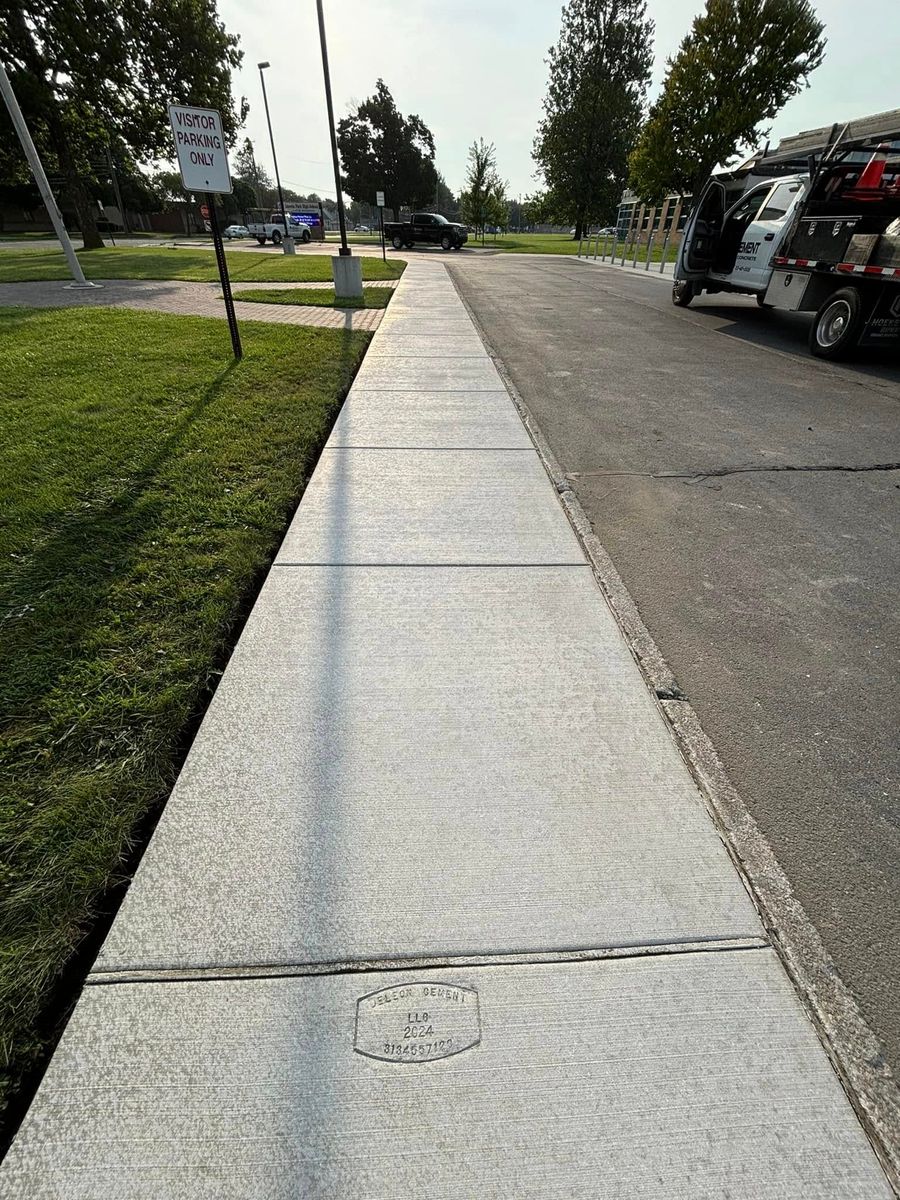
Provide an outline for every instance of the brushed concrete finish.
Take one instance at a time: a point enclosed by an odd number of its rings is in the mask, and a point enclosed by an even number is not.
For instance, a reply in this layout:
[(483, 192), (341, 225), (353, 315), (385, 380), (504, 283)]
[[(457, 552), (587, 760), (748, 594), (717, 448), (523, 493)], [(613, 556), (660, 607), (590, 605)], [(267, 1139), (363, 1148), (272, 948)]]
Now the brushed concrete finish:
[[(122, 985), (86, 989), (19, 1137), (0, 1172), (0, 1189), (7, 1200), (403, 1200), (727, 1200), (890, 1200), (892, 1193), (773, 952), (764, 950), (571, 965), (459, 968), (430, 972)], [(470, 988), (479, 993), (480, 1042), (438, 1062), (382, 1062), (353, 1051), (358, 999), (387, 986), (395, 988), (396, 1028), (423, 989)]]
[(368, 360), (386, 357), (443, 358), (470, 358), (487, 357), (484, 345), (475, 333), (442, 332), (439, 336), (412, 334), (406, 331), (396, 332), (388, 328), (372, 344), (367, 355)]
[(397, 451), (353, 449), (325, 451), (276, 557), (276, 563), (461, 564), (494, 563), (584, 563), (584, 556), (535, 451)]
[(424, 359), (416, 357), (366, 358), (356, 377), (357, 385), (362, 388), (399, 391), (446, 390), (495, 391), (503, 387), (499, 374), (487, 354), (483, 352), (478, 358), (464, 359), (448, 357), (432, 359)]
[(533, 445), (506, 392), (410, 392), (370, 391), (354, 388), (342, 409), (328, 442), (328, 447), (349, 447), (530, 449)]
[(95, 967), (99, 970), (296, 963), (628, 946), (759, 936), (761, 925), (587, 567), (553, 568), (274, 568), (261, 594)]

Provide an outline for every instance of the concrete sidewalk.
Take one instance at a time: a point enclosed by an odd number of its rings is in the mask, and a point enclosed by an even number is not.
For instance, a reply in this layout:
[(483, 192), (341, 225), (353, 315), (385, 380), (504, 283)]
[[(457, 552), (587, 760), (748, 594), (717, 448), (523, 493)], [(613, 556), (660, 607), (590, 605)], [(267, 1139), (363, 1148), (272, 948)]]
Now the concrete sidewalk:
[(376, 336), (201, 728), (164, 814), (26, 1121), (0, 1173), (0, 1192), (12, 1199), (389, 1200), (419, 1193), (433, 1200), (599, 1200), (885, 1200), (893, 1194), (636, 667), (519, 417), (440, 262), (411, 262)]

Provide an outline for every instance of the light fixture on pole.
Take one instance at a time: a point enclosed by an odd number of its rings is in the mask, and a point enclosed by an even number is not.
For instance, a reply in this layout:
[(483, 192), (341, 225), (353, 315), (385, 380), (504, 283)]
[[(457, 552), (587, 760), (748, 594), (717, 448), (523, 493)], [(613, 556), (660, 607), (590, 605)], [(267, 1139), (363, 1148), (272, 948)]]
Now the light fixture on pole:
[(290, 234), (290, 228), (287, 218), (276, 155), (274, 139), (268, 104), (264, 74), (264, 70), (270, 67), (268, 60), (258, 64), (260, 75), (265, 109), (272, 153), (281, 214), (285, 232), (283, 248), (285, 254), (295, 254), (294, 240)]
[(317, 0), (318, 17), (329, 127), (332, 151), (341, 239), (341, 247), (339, 252), (340, 256), (351, 256), (351, 250), (347, 242), (346, 220), (343, 200), (339, 158), (334, 118), (323, 9), (323, 0)]

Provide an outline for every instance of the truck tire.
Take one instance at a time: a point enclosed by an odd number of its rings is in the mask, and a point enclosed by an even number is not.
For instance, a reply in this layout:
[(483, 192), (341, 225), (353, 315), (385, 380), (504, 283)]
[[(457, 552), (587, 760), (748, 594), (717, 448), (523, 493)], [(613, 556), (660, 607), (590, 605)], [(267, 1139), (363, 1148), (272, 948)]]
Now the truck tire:
[(673, 284), (672, 295), (672, 301), (675, 306), (682, 307), (688, 307), (696, 295), (696, 285), (691, 280), (678, 280)]
[(257, 236), (256, 239), (259, 245), (265, 245), (267, 240), (265, 236)]
[(449, 235), (444, 235), (441, 240), (441, 246), (444, 251), (448, 251), (453, 248), (453, 241)]
[(812, 355), (826, 359), (835, 360), (846, 356), (856, 344), (863, 321), (863, 306), (859, 291), (852, 286), (835, 291), (823, 304), (816, 314), (810, 329), (809, 347)]
[(280, 245), (283, 239), (281, 232), (279, 230), (274, 230), (272, 233), (271, 238), (273, 245)]
[(403, 248), (404, 244), (402, 237), (398, 235), (394, 235), (392, 239), (392, 245), (395, 250), (399, 250)]
[(306, 226), (302, 231), (300, 240), (304, 244), (310, 243), (311, 238), (311, 234), (309, 229)]
[(414, 246), (414, 242), (412, 241), (406, 241), (404, 244), (405, 248), (411, 250)]

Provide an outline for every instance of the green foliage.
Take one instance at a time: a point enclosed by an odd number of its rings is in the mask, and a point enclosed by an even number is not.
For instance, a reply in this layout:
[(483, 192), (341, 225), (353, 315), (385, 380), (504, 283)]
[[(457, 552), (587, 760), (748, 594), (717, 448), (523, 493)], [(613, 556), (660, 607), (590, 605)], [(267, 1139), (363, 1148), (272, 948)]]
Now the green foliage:
[(765, 137), (764, 123), (774, 117), (786, 101), (802, 89), (810, 73), (822, 62), (825, 46), (824, 29), (809, 0), (707, 0), (706, 11), (695, 19), (676, 56), (669, 62), (665, 83), (630, 160), (631, 186), (644, 200), (657, 201), (668, 192), (697, 193), (716, 166), (727, 163), (741, 146), (753, 147)]
[[(166, 102), (199, 104), (221, 110), (227, 133), (232, 136), (244, 115), (244, 102), (236, 113), (231, 91), (231, 72), (242, 61), (235, 36), (226, 33), (213, 0), (82, 0), (77, 4), (26, 0), (0, 9), (0, 40), (7, 69), (24, 115), (48, 173), (63, 176), (67, 201), (76, 209), (87, 247), (103, 245), (96, 231), (97, 208), (94, 193), (107, 142), (114, 147), (117, 160), (127, 166), (173, 156)], [(27, 178), (27, 165), (4, 106), (0, 106), (0, 171), (4, 178)]]
[(244, 185), (243, 195), (250, 198), (243, 208), (270, 207), (277, 202), (277, 191), (274, 181), (256, 159), (253, 144), (249, 137), (245, 137), (237, 151), (233, 154), (231, 163), (232, 177), (236, 186), (238, 182)]
[(385, 192), (386, 208), (398, 216), (401, 206), (419, 208), (433, 202), (437, 177), (434, 162), (435, 151), (433, 135), (418, 115), (402, 116), (384, 82), (378, 79), (375, 94), (358, 106), (356, 111), (339, 122), (337, 134), (343, 171), (342, 186), (354, 200), (373, 205), (378, 190)]
[(55, 985), (87, 929), (105, 890), (125, 874), (125, 860), (142, 817), (164, 800), (178, 770), (187, 723), (205, 704), (262, 572), (269, 564), (368, 340), (365, 333), (243, 322), (244, 359), (234, 363), (224, 321), (107, 309), (0, 311), (0, 416), (9, 441), (0, 466), (0, 503), (7, 519), (0, 534), (0, 602), (7, 617), (0, 628), (0, 761), (4, 782), (0, 818), (0, 1108), (22, 1071), (34, 1065), (53, 1031), (48, 1011)]
[(606, 220), (615, 212), (627, 170), (627, 160), (638, 133), (651, 69), (653, 22), (646, 17), (646, 0), (569, 0), (562, 12), (562, 27), (558, 44), (549, 51), (549, 83), (533, 152), (555, 204), (557, 216), (576, 225), (576, 235), (590, 222)]
[(487, 225), (502, 227), (507, 224), (508, 206), (505, 193), (506, 184), (500, 177), (497, 169), (494, 143), (488, 144), (480, 138), (469, 149), (467, 176), (464, 189), (459, 198), (460, 213), (465, 223), (477, 230)]

